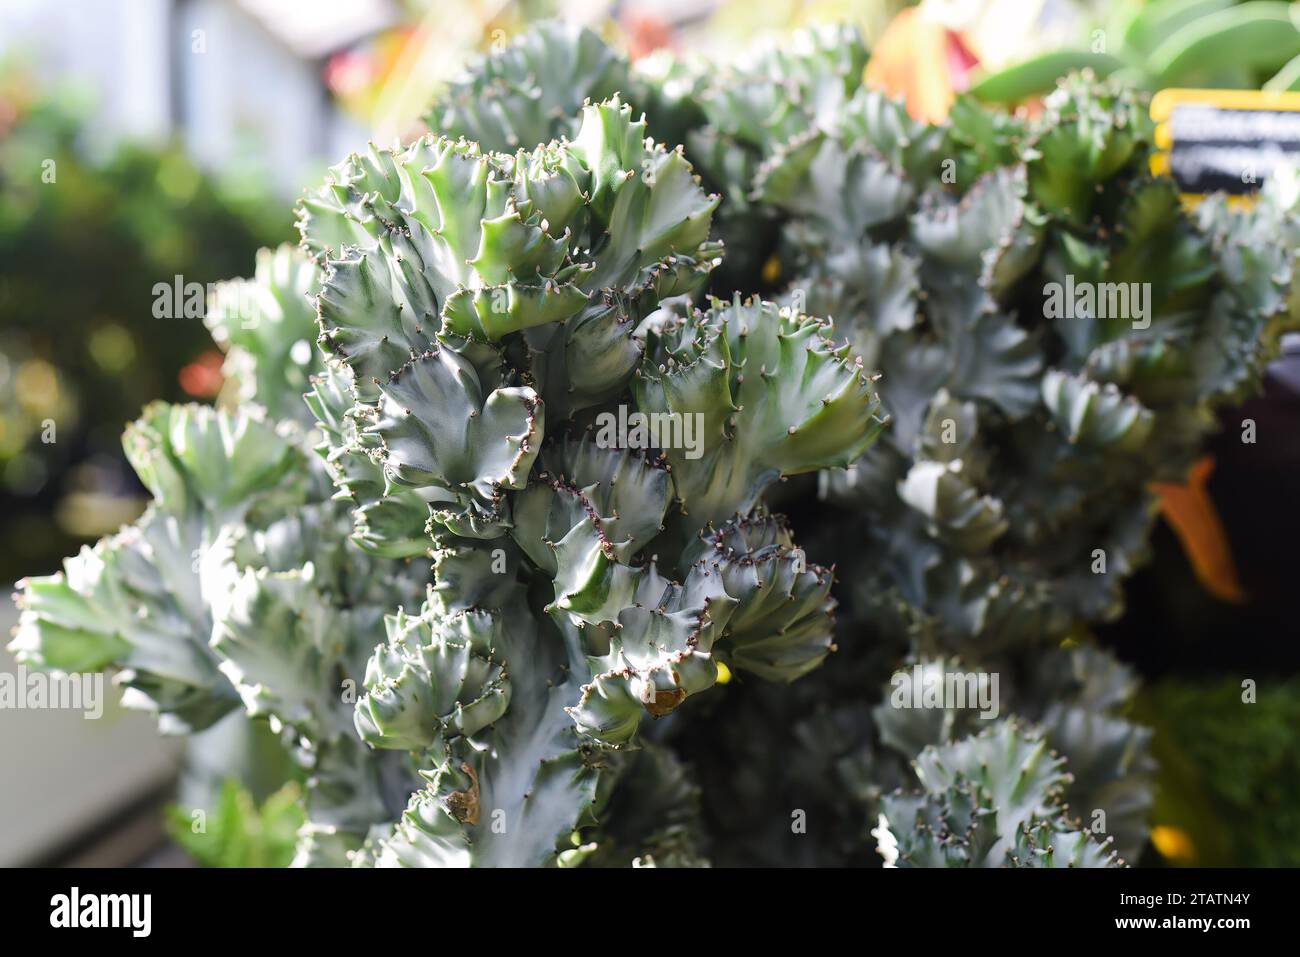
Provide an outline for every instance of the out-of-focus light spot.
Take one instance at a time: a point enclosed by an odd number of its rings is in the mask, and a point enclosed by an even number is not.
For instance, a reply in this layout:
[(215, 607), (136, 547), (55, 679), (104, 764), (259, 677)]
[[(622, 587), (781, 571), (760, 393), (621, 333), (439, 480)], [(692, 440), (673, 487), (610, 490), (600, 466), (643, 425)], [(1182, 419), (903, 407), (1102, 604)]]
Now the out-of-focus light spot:
[(27, 451), (23, 451), (14, 456), (7, 464), (3, 473), (4, 484), (14, 494), (24, 496), (34, 495), (41, 490), (47, 480), (47, 470), (40, 458)]
[(160, 163), (157, 175), (158, 185), (163, 192), (178, 202), (185, 202), (191, 199), (197, 191), (200, 181), (200, 172), (181, 154), (172, 154), (164, 157)]
[(673, 28), (661, 18), (651, 13), (641, 12), (633, 12), (624, 15), (623, 20), (631, 59), (637, 60), (659, 49), (669, 48), (673, 45), (674, 35)]
[(45, 414), (51, 412), (57, 407), (59, 399), (59, 387), (57, 373), (51, 364), (41, 359), (27, 359), (19, 366), (15, 378), (15, 387), (19, 404), (35, 414)]
[(310, 363), (313, 353), (312, 345), (305, 340), (297, 340), (290, 349), (290, 357), (293, 362), (300, 366), (304, 366)]
[(362, 93), (375, 77), (375, 65), (370, 57), (363, 53), (349, 50), (336, 53), (330, 58), (323, 72), (328, 89), (337, 96), (346, 98)]
[(142, 513), (147, 504), (147, 500), (133, 497), (125, 497), (97, 492), (73, 492), (60, 498), (55, 510), (56, 522), (63, 531), (74, 537), (92, 539), (116, 532), (123, 526), (136, 520)]
[(1153, 828), (1151, 834), (1152, 843), (1161, 854), (1167, 859), (1182, 863), (1191, 862), (1195, 857), (1195, 848), (1189, 835), (1183, 829), (1172, 826), (1162, 825)]
[(111, 374), (119, 373), (129, 367), (135, 359), (136, 351), (133, 340), (128, 332), (120, 325), (113, 322), (98, 326), (91, 332), (88, 342), (88, 348), (93, 359), (100, 368)]
[(186, 393), (197, 398), (212, 398), (218, 394), (224, 381), (221, 371), (222, 358), (219, 352), (209, 350), (181, 369), (178, 375), (179, 384)]

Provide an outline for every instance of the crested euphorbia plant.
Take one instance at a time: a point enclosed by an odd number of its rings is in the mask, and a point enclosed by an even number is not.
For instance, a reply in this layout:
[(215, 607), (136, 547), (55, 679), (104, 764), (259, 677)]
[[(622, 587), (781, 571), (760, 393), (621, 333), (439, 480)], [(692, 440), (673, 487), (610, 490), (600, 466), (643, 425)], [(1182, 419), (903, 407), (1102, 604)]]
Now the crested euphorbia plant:
[[(1133, 676), (1086, 639), (1086, 625), (1117, 613), (1121, 578), (1140, 557), (1150, 525), (1146, 482), (1178, 473), (1208, 427), (1207, 409), (1255, 381), (1271, 330), (1290, 311), (1290, 254), (1259, 234), (1295, 230), (1277, 203), (1247, 217), (1213, 205), (1190, 217), (1169, 181), (1148, 176), (1141, 109), (1125, 96), (1075, 84), (1053, 96), (1039, 121), (1014, 120), (959, 103), (951, 125), (926, 127), (859, 83), (866, 52), (850, 31), (817, 31), (738, 66), (633, 68), (589, 33), (547, 24), (473, 66), (429, 113), (432, 133), (407, 146), (349, 156), (298, 207), (303, 248), (264, 254), (254, 279), (214, 297), (207, 316), (232, 377), (220, 408), (153, 406), (126, 432), (127, 453), (155, 500), (140, 522), (67, 562), (63, 574), (22, 582), (15, 649), (27, 663), (68, 670), (113, 668), (129, 697), (179, 732), (204, 727), (235, 707), (272, 722), (309, 772), (298, 863), (376, 865), (696, 864), (738, 860), (941, 866), (1105, 866), (1140, 847), (1148, 798), (1144, 732), (1123, 719)], [(889, 673), (907, 661), (913, 684), (964, 669), (1005, 678), (983, 710), (891, 702)], [(1051, 313), (1044, 298), (1072, 283), (1149, 283), (1137, 316)]]
[[(764, 489), (779, 478), (853, 461), (880, 430), (870, 378), (822, 322), (754, 300), (659, 312), (660, 303), (700, 287), (722, 250), (707, 237), (717, 199), (701, 189), (683, 155), (654, 144), (616, 97), (585, 108), (575, 138), (508, 155), (432, 135), (398, 152), (373, 151), (339, 166), (326, 187), (302, 203), (304, 243), (322, 263), (321, 340), (335, 358), (310, 400), (331, 436), (327, 457), (356, 505), (358, 545), (384, 555), (422, 548), (436, 557), (431, 597), (418, 614), (397, 616), (368, 666), (356, 724), (367, 744), (408, 752), (427, 780), (394, 828), (374, 845), (378, 860), (429, 863), (538, 863), (554, 855), (558, 840), (597, 819), (602, 772), (615, 779), (645, 717), (662, 717), (717, 681), (720, 666), (790, 682), (819, 664), (832, 646), (830, 574), (804, 560), (783, 524), (761, 506)], [(699, 423), (699, 457), (675, 446), (643, 450), (602, 440), (595, 420), (619, 406)]]

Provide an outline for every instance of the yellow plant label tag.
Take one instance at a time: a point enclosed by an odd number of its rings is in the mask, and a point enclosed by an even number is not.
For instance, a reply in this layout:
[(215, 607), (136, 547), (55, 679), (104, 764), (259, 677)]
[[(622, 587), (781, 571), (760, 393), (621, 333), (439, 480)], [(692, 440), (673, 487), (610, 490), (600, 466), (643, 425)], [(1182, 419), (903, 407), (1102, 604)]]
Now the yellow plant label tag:
[(1160, 91), (1151, 99), (1150, 116), (1156, 124), (1155, 141), (1157, 148), (1151, 159), (1152, 173), (1172, 175), (1187, 198), (1196, 200), (1211, 192), (1222, 191), (1246, 201), (1262, 186), (1274, 169), (1283, 164), (1300, 164), (1300, 92), (1173, 88)]

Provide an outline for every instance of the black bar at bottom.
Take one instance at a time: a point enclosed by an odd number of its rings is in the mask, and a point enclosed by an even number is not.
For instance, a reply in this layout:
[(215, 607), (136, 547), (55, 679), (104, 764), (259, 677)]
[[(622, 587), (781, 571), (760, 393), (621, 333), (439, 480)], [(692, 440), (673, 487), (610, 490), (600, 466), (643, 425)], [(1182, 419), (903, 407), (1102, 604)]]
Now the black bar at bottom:
[[(864, 943), (887, 940), (900, 931), (931, 942), (988, 939), (991, 932), (1029, 944), (1024, 934), (1051, 933), (1051, 940), (1199, 935), (1225, 944), (1252, 932), (1291, 934), (1300, 916), (1295, 900), (1297, 870), (1007, 870), (983, 872), (924, 870), (487, 871), (444, 873), (354, 870), (316, 871), (108, 870), (0, 870), (0, 915), (15, 940), (30, 936), (119, 938), (130, 946), (140, 940), (211, 946), (222, 944), (365, 946), (401, 943), (477, 948), (476, 937), (497, 953), (517, 933), (521, 946), (581, 948), (628, 933), (630, 946), (672, 946), (715, 934), (727, 942), (787, 927), (807, 942), (842, 929)], [(74, 887), (82, 914), (97, 910), (125, 927), (66, 927)], [(149, 894), (148, 937), (143, 936), (143, 899), (115, 896)]]

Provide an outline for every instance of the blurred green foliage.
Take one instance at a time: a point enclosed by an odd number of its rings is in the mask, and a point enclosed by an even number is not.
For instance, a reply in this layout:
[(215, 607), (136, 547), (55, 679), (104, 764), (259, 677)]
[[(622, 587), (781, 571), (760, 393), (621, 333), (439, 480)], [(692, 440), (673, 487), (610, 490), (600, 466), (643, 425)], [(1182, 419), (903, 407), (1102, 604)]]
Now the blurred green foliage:
[(287, 867), (292, 860), (298, 829), (306, 819), (300, 800), (300, 786), (291, 780), (259, 805), (251, 792), (243, 787), (237, 779), (231, 778), (224, 782), (213, 810), (209, 812), (192, 811), (178, 806), (170, 807), (168, 815), (168, 830), (174, 840), (200, 865), (208, 867)]
[(1181, 829), (1190, 839), (1192, 857), (1182, 862), (1202, 866), (1300, 866), (1300, 706), (1300, 679), (1258, 678), (1254, 703), (1243, 701), (1242, 679), (1235, 678), (1212, 684), (1170, 678), (1146, 688), (1139, 697), (1137, 717), (1155, 729), (1153, 748), (1160, 767), (1153, 824)]
[(248, 272), (256, 248), (292, 237), (287, 203), (271, 201), (259, 183), (220, 181), (198, 170), (179, 146), (120, 145), (103, 158), (88, 152), (80, 134), (85, 110), (69, 105), (73, 98), (33, 95), (21, 74), (0, 65), (0, 517), (0, 578), (11, 580), (19, 573), (53, 568), (61, 555), (135, 517), (137, 491), (117, 447), (122, 427), (149, 398), (186, 399), (177, 372), (212, 346), (201, 319), (157, 319), (153, 314), (155, 283), (173, 283), (175, 275), (203, 284)]

